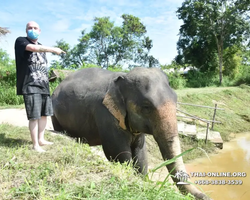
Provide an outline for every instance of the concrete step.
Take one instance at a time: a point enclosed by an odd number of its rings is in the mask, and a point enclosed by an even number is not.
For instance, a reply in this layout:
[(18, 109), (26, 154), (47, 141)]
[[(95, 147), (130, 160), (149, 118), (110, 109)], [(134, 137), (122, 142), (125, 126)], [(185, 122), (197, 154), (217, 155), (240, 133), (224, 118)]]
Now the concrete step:
[[(194, 138), (202, 140), (205, 140), (206, 138), (206, 128), (197, 128), (196, 125), (193, 125), (187, 124), (181, 121), (178, 121), (177, 126), (178, 124), (178, 131), (180, 135), (184, 135), (185, 136)], [(222, 149), (223, 147), (223, 141), (219, 132), (213, 131), (212, 130), (208, 130), (208, 137), (207, 139), (213, 143), (219, 148)]]
[(180, 121), (177, 123), (178, 127), (178, 132), (183, 135), (193, 137), (195, 137), (197, 133), (196, 126), (197, 125), (193, 125), (187, 124), (183, 122)]
[[(209, 129), (208, 131), (208, 135), (207, 139), (213, 143), (218, 147), (221, 149), (223, 148), (223, 141), (219, 132), (213, 131)], [(206, 128), (199, 128), (196, 135), (197, 139), (200, 139), (205, 140), (206, 138)]]

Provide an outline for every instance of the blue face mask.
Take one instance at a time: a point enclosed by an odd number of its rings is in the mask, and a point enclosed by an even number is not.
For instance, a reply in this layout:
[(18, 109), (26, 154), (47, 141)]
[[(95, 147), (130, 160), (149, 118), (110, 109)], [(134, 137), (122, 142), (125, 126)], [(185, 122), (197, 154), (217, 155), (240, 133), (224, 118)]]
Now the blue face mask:
[(39, 33), (35, 30), (31, 29), (27, 31), (29, 32), (27, 34), (30, 39), (34, 40), (38, 39), (39, 35)]

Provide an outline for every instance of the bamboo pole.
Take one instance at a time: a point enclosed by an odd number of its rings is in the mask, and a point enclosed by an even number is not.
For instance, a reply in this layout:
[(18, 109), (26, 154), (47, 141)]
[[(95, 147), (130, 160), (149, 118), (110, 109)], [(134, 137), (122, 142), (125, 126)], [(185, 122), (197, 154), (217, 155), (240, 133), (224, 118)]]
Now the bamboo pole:
[[(197, 117), (193, 116), (195, 117), (190, 116), (176, 115), (177, 117), (188, 118), (193, 119), (197, 119)], [(212, 122), (221, 124), (220, 123), (222, 122), (218, 121), (213, 120), (215, 121), (211, 120), (207, 120), (205, 121), (211, 123)], [(180, 110), (180, 112), (181, 112), (181, 111)], [(198, 120), (199, 120), (199, 119), (198, 118)], [(205, 119), (204, 118), (204, 120), (205, 120)]]
[(178, 109), (176, 110), (178, 111), (185, 114), (189, 116), (191, 116), (195, 119), (197, 119), (206, 123), (208, 123), (208, 121), (204, 119), (198, 117), (185, 112)]
[(209, 125), (211, 124), (207, 123), (206, 135), (205, 144), (207, 143), (208, 135), (209, 129)]
[[(213, 121), (215, 120), (216, 111), (217, 107), (217, 104), (215, 104), (214, 112), (213, 117)], [(213, 123), (212, 121), (212, 125), (211, 130), (213, 130), (214, 125), (214, 121)]]
[[(177, 102), (177, 104), (186, 105), (194, 106), (199, 107), (207, 108), (212, 109), (214, 109), (214, 107), (206, 106), (198, 105), (186, 103)], [(217, 108), (217, 110), (224, 110), (226, 109), (221, 108)]]

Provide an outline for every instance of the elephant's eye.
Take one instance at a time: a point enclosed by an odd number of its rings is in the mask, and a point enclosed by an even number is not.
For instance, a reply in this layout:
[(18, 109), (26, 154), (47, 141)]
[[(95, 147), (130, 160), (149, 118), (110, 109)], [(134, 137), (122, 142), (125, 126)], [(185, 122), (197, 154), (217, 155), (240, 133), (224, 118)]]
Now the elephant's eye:
[(149, 105), (143, 105), (143, 109), (148, 109), (146, 110), (150, 109), (150, 106)]
[(142, 110), (144, 113), (148, 113), (152, 110), (152, 106), (148, 103), (144, 103), (142, 106)]

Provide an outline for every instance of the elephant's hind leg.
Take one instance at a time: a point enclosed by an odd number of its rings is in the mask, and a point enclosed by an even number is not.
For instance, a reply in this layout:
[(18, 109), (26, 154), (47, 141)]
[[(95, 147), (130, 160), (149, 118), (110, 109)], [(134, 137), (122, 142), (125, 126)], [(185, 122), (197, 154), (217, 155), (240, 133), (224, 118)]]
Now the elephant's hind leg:
[(60, 132), (64, 131), (64, 130), (60, 124), (55, 116), (51, 116), (53, 126), (55, 131), (59, 131)]

